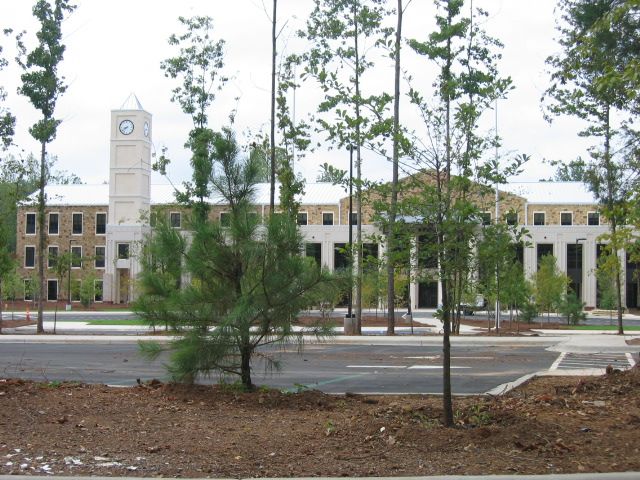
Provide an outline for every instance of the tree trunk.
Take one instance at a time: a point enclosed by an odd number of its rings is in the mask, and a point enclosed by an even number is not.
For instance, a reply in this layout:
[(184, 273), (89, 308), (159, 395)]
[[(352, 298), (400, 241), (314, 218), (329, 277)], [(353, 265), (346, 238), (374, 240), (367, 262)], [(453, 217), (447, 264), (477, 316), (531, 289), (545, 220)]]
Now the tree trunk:
[[(395, 335), (395, 307), (394, 303), (395, 283), (395, 266), (393, 256), (395, 249), (395, 226), (397, 209), (398, 191), (399, 163), (399, 125), (400, 91), (401, 41), (403, 10), (402, 0), (398, 0), (397, 11), (397, 23), (395, 39), (394, 98), (393, 145), (391, 198), (389, 210), (389, 219), (387, 235), (387, 301), (389, 305), (387, 315), (387, 335)], [(411, 296), (409, 293), (409, 302), (411, 302)]]
[(38, 260), (37, 258), (39, 292), (38, 296), (37, 333), (44, 333), (43, 320), (43, 314), (44, 298), (46, 289), (45, 274), (45, 244), (46, 240), (45, 235), (45, 195), (46, 173), (46, 142), (41, 142), (40, 179), (39, 178), (38, 213)]
[(272, 27), (272, 55), (271, 88), (271, 113), (270, 136), (270, 214), (273, 214), (275, 210), (275, 183), (276, 171), (275, 138), (275, 108), (276, 86), (276, 67), (277, 47), (276, 42), (277, 0), (273, 0)]
[(447, 428), (453, 426), (453, 413), (452, 400), (451, 377), (451, 356), (450, 333), (450, 315), (451, 307), (448, 296), (449, 292), (448, 281), (445, 279), (442, 283), (443, 307), (443, 397), (444, 424)]
[(250, 365), (252, 349), (246, 346), (241, 349), (241, 381), (243, 386), (246, 391), (250, 391), (254, 390), (254, 386), (251, 379), (251, 365)]

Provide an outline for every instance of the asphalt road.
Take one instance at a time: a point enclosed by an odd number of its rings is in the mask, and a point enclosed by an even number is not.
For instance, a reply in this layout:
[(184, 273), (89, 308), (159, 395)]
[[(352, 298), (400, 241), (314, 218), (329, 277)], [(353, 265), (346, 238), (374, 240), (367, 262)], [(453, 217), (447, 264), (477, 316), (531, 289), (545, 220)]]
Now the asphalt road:
[[(278, 352), (272, 349), (262, 352), (281, 360), (283, 365), (280, 373), (265, 372), (264, 363), (259, 362), (254, 366), (253, 383), (279, 388), (295, 390), (304, 386), (321, 390), (328, 393), (440, 393), (442, 383), (441, 346), (417, 346), (395, 345), (391, 346), (343, 345), (308, 345), (301, 355), (293, 351)], [(137, 344), (86, 344), (2, 343), (0, 347), (0, 376), (25, 378), (43, 381), (66, 380), (117, 385), (134, 385), (137, 378), (144, 380), (154, 378), (169, 380), (163, 365), (166, 356), (151, 362), (140, 357)], [(545, 351), (544, 345), (504, 345), (498, 350), (492, 346), (454, 346), (452, 353), (452, 382), (454, 394), (482, 393), (499, 385), (536, 371), (548, 369), (558, 357), (558, 353)], [(217, 381), (218, 377), (199, 380), (205, 384)]]

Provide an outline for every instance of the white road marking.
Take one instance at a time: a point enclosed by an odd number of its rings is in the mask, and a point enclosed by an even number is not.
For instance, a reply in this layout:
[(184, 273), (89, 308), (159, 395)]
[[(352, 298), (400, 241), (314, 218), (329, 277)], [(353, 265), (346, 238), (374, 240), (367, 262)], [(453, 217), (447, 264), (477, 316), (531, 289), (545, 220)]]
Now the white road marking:
[(631, 367), (634, 367), (636, 362), (635, 361), (632, 356), (631, 353), (626, 353), (626, 356), (629, 363)]
[(566, 352), (562, 352), (552, 365), (550, 366), (549, 371), (552, 371), (557, 370), (559, 365), (562, 361), (566, 355)]
[(367, 368), (388, 369), (405, 369), (408, 367), (404, 366), (400, 366), (382, 365), (347, 365), (346, 368)]
[[(436, 366), (428, 365), (414, 365), (406, 368), (411, 369), (443, 369), (442, 365), (434, 365)], [(452, 366), (449, 368), (454, 369), (467, 369), (472, 367), (464, 366)]]

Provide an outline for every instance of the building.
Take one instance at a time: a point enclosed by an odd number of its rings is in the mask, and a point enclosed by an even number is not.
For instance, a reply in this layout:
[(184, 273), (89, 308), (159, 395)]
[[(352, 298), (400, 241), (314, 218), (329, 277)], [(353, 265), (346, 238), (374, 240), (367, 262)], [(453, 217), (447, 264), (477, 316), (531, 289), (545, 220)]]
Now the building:
[[(48, 185), (46, 223), (47, 233), (47, 301), (64, 300), (79, 301), (79, 286), (90, 281), (94, 287), (94, 300), (100, 302), (127, 303), (135, 297), (135, 279), (141, 269), (135, 254), (144, 238), (152, 230), (149, 225), (152, 214), (165, 215), (175, 228), (183, 228), (184, 207), (176, 204), (172, 187), (168, 185), (151, 185), (151, 161), (152, 117), (133, 95), (120, 110), (111, 111), (110, 168), (109, 185)], [(550, 253), (555, 256), (560, 270), (569, 276), (574, 290), (590, 309), (598, 304), (597, 284), (594, 272), (599, 252), (598, 237), (608, 230), (600, 216), (594, 198), (584, 185), (577, 183), (534, 182), (509, 184), (502, 187), (497, 211), (492, 198), (484, 207), (483, 223), (506, 216), (506, 222), (525, 226), (531, 234), (530, 246), (521, 252), (525, 273), (530, 276), (536, 271), (539, 258)], [(342, 250), (349, 237), (349, 211), (348, 198), (343, 187), (320, 183), (306, 185), (297, 222), (307, 242), (305, 253), (330, 270), (346, 265)], [(26, 203), (18, 209), (17, 253), (20, 260), (19, 274), (25, 282), (25, 300), (34, 299), (30, 289), (36, 275), (37, 226), (35, 209)], [(413, 282), (409, 289), (413, 309), (436, 307), (440, 302), (438, 282)], [(628, 262), (620, 251), (626, 269), (623, 301), (629, 308), (637, 308), (639, 286), (635, 273), (637, 266)], [(56, 278), (53, 267), (57, 257), (66, 252), (74, 254), (68, 279)], [(269, 212), (269, 184), (260, 184), (255, 203), (256, 215), (263, 216)], [(380, 232), (372, 222), (372, 209), (363, 204), (363, 238), (372, 239)], [(224, 223), (226, 211), (219, 199), (212, 199), (211, 217)], [(382, 258), (385, 246), (366, 239), (364, 247), (368, 254)], [(361, 220), (352, 213), (354, 224)]]

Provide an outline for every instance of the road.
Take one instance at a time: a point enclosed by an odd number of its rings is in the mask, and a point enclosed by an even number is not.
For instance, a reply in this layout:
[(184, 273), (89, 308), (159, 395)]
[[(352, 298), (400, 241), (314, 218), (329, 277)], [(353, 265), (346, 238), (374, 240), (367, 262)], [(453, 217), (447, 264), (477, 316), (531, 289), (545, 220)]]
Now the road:
[[(353, 345), (318, 344), (306, 346), (302, 356), (293, 351), (279, 352), (268, 350), (262, 352), (282, 359), (283, 367), (281, 373), (265, 373), (264, 364), (256, 363), (253, 378), (255, 384), (293, 390), (305, 386), (329, 393), (440, 393), (442, 384), (441, 345)], [(117, 344), (96, 344), (4, 343), (0, 345), (0, 376), (26, 378), (44, 381), (66, 380), (117, 385), (134, 385), (137, 378), (144, 380), (155, 378), (168, 380), (163, 364), (167, 356), (151, 362), (140, 357), (137, 344), (129, 342)], [(500, 345), (502, 346), (478, 345), (454, 347), (452, 359), (453, 391), (458, 394), (481, 393), (535, 371), (548, 369), (558, 357), (558, 352), (545, 351), (544, 344), (528, 345)], [(209, 383), (218, 379), (214, 378), (201, 380)]]

